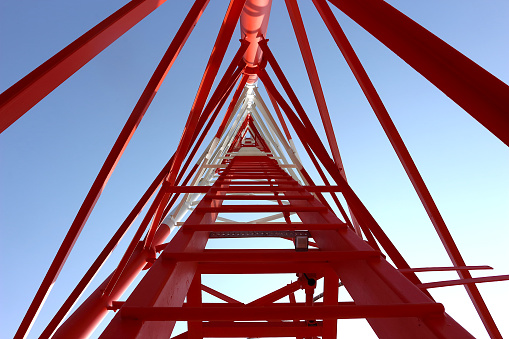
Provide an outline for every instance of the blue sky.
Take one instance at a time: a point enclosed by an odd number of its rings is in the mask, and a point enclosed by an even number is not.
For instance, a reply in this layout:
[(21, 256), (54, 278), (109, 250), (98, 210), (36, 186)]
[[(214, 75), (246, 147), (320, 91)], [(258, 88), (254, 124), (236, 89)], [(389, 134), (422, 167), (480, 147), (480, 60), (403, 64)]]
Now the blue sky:
[[(0, 136), (0, 246), (2, 258), (0, 284), (0, 337), (12, 337), (79, 207), (115, 139), (190, 6), (190, 2), (168, 1), (48, 96)], [(414, 158), (467, 263), (472, 265), (491, 264), (496, 270), (473, 273), (477, 276), (509, 274), (507, 242), (509, 221), (509, 149), (396, 56), (345, 16), (338, 12), (338, 17)], [(336, 47), (309, 1), (301, 1), (301, 8), (350, 184), (412, 266), (445, 266), (450, 264), (428, 219), (373, 113)], [(31, 335), (38, 334), (175, 149), (227, 5), (227, 1), (211, 1), (119, 163), (52, 292)], [(124, 4), (126, 0), (46, 1), (25, 1), (0, 2), (0, 92), (4, 90)], [(433, 0), (416, 2), (390, 0), (390, 3), (505, 82), (509, 83), (508, 13), (509, 4), (502, 0), (486, 2)], [(269, 45), (322, 136), (317, 111), (283, 1), (275, 0), (268, 29)], [(478, 338), (487, 338), (461, 286), (431, 291), (453, 317)], [(506, 305), (509, 301), (507, 281), (478, 285), (503, 334), (509, 336)], [(96, 279), (98, 284), (117, 262), (130, 237), (130, 233)], [(421, 274), (423, 281), (454, 279), (454, 274)], [(229, 61), (238, 46), (236, 31), (225, 60)]]

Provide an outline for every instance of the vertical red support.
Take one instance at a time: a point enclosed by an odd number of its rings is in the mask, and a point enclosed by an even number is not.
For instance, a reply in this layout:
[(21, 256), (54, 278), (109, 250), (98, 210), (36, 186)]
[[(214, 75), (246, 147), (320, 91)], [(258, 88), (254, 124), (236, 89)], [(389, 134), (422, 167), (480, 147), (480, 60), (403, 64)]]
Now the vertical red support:
[[(324, 284), (323, 301), (324, 305), (329, 305), (334, 306), (338, 305), (338, 300), (339, 278), (336, 273), (332, 270), (328, 270), (324, 276)], [(337, 335), (337, 319), (324, 319), (324, 328), (323, 339), (335, 339)]]
[[(198, 272), (195, 276), (189, 288), (189, 291), (187, 295), (187, 304), (191, 307), (202, 307), (202, 303), (201, 274)], [(188, 338), (194, 338), (199, 339), (203, 338), (203, 326), (202, 321), (188, 321)]]

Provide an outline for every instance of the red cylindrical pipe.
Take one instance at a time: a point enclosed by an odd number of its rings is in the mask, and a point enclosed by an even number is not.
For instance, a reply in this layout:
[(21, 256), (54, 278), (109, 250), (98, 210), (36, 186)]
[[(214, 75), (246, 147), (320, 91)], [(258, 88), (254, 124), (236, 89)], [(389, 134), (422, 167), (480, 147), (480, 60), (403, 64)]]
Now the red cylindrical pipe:
[[(57, 330), (52, 338), (86, 338), (90, 336), (95, 329), (108, 313), (108, 308), (112, 303), (112, 301), (117, 301), (146, 265), (148, 260), (152, 255), (149, 250), (144, 250), (142, 246), (138, 246), (125, 268), (121, 277), (110, 295), (103, 295), (103, 292), (111, 277), (111, 274)], [(159, 226), (153, 241), (155, 245), (163, 243), (170, 233), (172, 228), (163, 224)]]
[[(252, 67), (258, 65), (261, 60), (262, 53), (258, 45), (258, 42), (261, 38), (261, 36), (265, 37), (266, 35), (271, 8), (272, 0), (247, 0), (240, 18), (241, 36), (251, 43), (244, 55), (244, 60), (248, 66)], [(257, 75), (249, 75), (248, 83), (254, 83), (257, 79)]]

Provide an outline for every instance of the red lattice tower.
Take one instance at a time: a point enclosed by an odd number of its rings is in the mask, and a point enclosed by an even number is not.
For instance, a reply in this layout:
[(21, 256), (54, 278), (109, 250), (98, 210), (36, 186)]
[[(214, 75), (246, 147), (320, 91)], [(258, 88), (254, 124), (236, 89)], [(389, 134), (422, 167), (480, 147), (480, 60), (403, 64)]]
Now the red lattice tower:
[[(174, 338), (235, 337), (260, 337), (333, 338), (337, 336), (337, 319), (366, 319), (380, 338), (467, 338), (472, 336), (450, 317), (428, 292), (428, 288), (463, 284), (491, 338), (502, 338), (475, 284), (479, 282), (507, 280), (509, 276), (472, 278), (469, 271), (488, 267), (466, 265), (406, 147), (360, 62), (325, 0), (312, 0), (365, 94), (422, 202), (452, 262), (452, 267), (411, 268), (348, 184), (316, 68), (296, 0), (285, 0), (325, 130), (331, 156), (322, 142), (271, 50), (266, 37), (271, 0), (231, 0), (177, 149), (170, 159), (43, 332), (42, 338), (76, 338), (90, 335), (108, 312), (117, 312), (100, 338), (170, 338), (176, 321), (186, 321), (188, 330)], [(334, 5), (378, 39), (470, 114), (503, 142), (509, 145), (508, 86), (383, 1), (379, 0), (329, 0)], [(106, 47), (165, 1), (133, 0), (64, 49), (6, 91), (0, 96), (1, 126), (2, 131)], [(161, 84), (209, 1), (196, 0), (150, 80), (94, 182), (17, 332), (16, 339), (26, 336), (114, 168)], [(296, 274), (295, 281), (251, 302), (240, 301), (202, 283), (202, 275), (219, 274), (237, 275), (252, 274), (269, 276), (284, 273)], [(64, 321), (66, 315), (146, 204), (150, 206), (128, 248), (113, 273)], [(205, 248), (213, 239), (266, 238), (285, 238), (293, 242), (292, 248), (237, 249)], [(287, 118), (324, 183), (317, 186), (302, 165), (282, 113)], [(239, 19), (242, 35), (238, 50), (209, 98), (216, 77)], [(458, 271), (460, 280), (422, 284), (415, 271)], [(231, 100), (216, 134), (194, 166), (189, 167), (230, 95)], [(142, 269), (148, 271), (125, 301), (119, 300)], [(274, 109), (269, 110), (257, 88), (258, 81), (265, 87)], [(343, 285), (353, 302), (338, 302), (338, 290)], [(221, 299), (222, 303), (203, 303), (202, 291)], [(267, 70), (269, 66), (284, 91), (279, 92)], [(299, 290), (304, 290), (305, 300), (298, 302), (294, 294)], [(324, 293), (316, 294), (317, 285), (322, 280)], [(178, 230), (169, 243), (165, 240), (177, 226)], [(192, 212), (185, 222), (180, 222), (188, 210)], [(224, 215), (237, 214), (237, 222)], [(270, 214), (259, 219), (257, 213)], [(289, 302), (275, 302), (287, 297)]]

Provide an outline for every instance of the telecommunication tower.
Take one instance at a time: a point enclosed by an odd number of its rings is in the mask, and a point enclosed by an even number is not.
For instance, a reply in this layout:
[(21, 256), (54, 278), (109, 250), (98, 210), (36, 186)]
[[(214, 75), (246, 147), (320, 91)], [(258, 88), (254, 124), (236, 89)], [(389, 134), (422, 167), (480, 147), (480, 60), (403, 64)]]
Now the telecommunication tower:
[[(325, 136), (317, 128), (316, 119), (308, 115), (284, 64), (270, 41), (269, 19), (273, 0), (230, 0), (183, 131), (174, 152), (43, 331), (40, 338), (82, 338), (90, 336), (107, 316), (114, 314), (110, 322), (102, 327), (100, 338), (261, 338), (266, 337), (339, 338), (338, 319), (365, 319), (379, 338), (467, 338), (474, 337), (450, 316), (444, 306), (430, 294), (429, 289), (462, 284), (490, 337), (503, 338), (476, 284), (509, 279), (509, 275), (473, 277), (471, 271), (491, 268), (466, 263), (419, 171), (379, 95), (332, 10), (339, 10), (366, 30), (485, 127), (504, 144), (509, 145), (509, 87), (437, 37), (382, 0), (310, 0), (352, 72), (395, 151), (451, 261), (448, 267), (411, 267), (348, 182), (329, 111), (299, 6), (305, 1), (284, 0), (299, 47)], [(163, 4), (163, 0), (131, 0), (0, 95), (0, 128), (2, 132), (103, 50)], [(121, 131), (84, 200), (14, 337), (25, 339), (116, 166), (162, 84), (205, 11), (210, 0), (195, 0), (182, 22)], [(211, 276), (258, 276), (267, 282), (282, 274), (293, 274), (293, 280), (251, 301), (232, 297), (227, 290), (207, 286)], [(79, 298), (132, 225), (135, 232), (111, 274), (75, 308)], [(459, 279), (422, 283), (416, 272), (456, 271)], [(262, 248), (244, 247), (253, 239), (283, 239), (288, 246), (269, 241), (258, 242)], [(185, 322), (188, 330), (175, 335), (176, 322)], [(348, 291), (351, 301), (338, 300), (341, 289)], [(205, 293), (221, 300), (210, 303)], [(234, 39), (237, 27), (241, 35)]]

